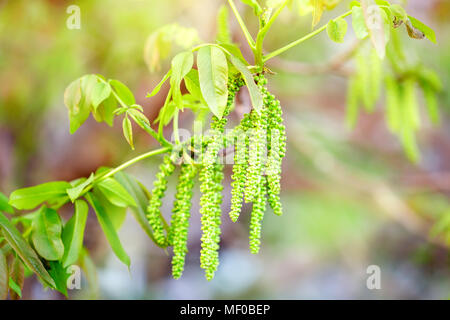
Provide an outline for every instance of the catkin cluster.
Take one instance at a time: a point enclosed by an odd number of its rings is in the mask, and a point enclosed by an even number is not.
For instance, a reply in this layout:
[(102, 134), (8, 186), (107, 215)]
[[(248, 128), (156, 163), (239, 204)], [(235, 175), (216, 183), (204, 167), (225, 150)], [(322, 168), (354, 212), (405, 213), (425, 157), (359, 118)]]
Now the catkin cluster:
[[(206, 279), (211, 280), (220, 263), (218, 255), (221, 230), (221, 215), (223, 171), (224, 165), (218, 161), (220, 150), (234, 146), (235, 150), (232, 178), (232, 191), (230, 215), (231, 220), (236, 222), (241, 212), (243, 201), (253, 204), (250, 220), (249, 245), (251, 253), (258, 253), (260, 246), (261, 226), (268, 201), (277, 216), (283, 213), (279, 195), (280, 190), (281, 163), (286, 151), (286, 138), (280, 103), (265, 87), (267, 82), (263, 75), (257, 75), (255, 80), (263, 96), (263, 105), (261, 110), (253, 110), (244, 116), (240, 123), (233, 131), (231, 135), (224, 135), (228, 115), (233, 105), (236, 94), (244, 83), (241, 78), (229, 80), (227, 104), (221, 119), (213, 116), (211, 123), (211, 135), (207, 137), (196, 136), (191, 139), (186, 149), (182, 149), (183, 156), (191, 157), (191, 161), (182, 161), (170, 226), (166, 224), (160, 212), (161, 200), (167, 187), (167, 178), (174, 172), (174, 166), (170, 157), (166, 155), (157, 175), (148, 208), (148, 220), (153, 229), (155, 239), (160, 246), (173, 246), (172, 271), (174, 278), (179, 278), (183, 273), (186, 255), (188, 251), (187, 243), (191, 204), (195, 177), (199, 174), (201, 196), (200, 201), (201, 227), (202, 231), (201, 242), (200, 265), (205, 271)], [(202, 158), (192, 161), (192, 155), (200, 154)], [(166, 238), (165, 229), (169, 229)]]
[(261, 225), (266, 207), (267, 200), (277, 216), (282, 214), (282, 207), (279, 195), (280, 191), (281, 163), (286, 151), (286, 136), (282, 116), (281, 104), (266, 88), (267, 81), (263, 75), (257, 75), (255, 79), (263, 96), (263, 107), (259, 112), (252, 110), (250, 114), (245, 116), (238, 127), (238, 135), (243, 134), (244, 138), (238, 139), (236, 143), (232, 179), (232, 194), (230, 216), (233, 222), (237, 220), (241, 210), (243, 199), (248, 203), (253, 203), (253, 207), (250, 220), (250, 249), (252, 253), (258, 253), (260, 246)]
[(219, 150), (223, 148), (224, 144), (224, 129), (227, 122), (226, 118), (234, 102), (235, 95), (241, 86), (243, 85), (242, 80), (238, 79), (229, 83), (228, 88), (229, 91), (227, 105), (222, 119), (213, 116), (211, 125), (212, 135), (202, 162), (202, 168), (200, 174), (200, 178), (201, 184), (200, 189), (202, 193), (200, 201), (201, 209), (200, 208), (202, 228), (200, 266), (205, 270), (206, 278), (211, 281), (219, 263), (218, 254), (220, 238), (221, 212), (222, 195), (223, 165), (219, 163), (217, 158)]
[(164, 232), (165, 228), (160, 208), (162, 204), (162, 199), (164, 195), (167, 188), (168, 177), (172, 174), (175, 168), (169, 156), (165, 156), (162, 163), (159, 168), (161, 170), (157, 173), (156, 178), (147, 209), (147, 217), (150, 224), (153, 230), (153, 234), (156, 241), (158, 245), (163, 246), (167, 246), (167, 239)]
[(194, 179), (197, 173), (197, 167), (192, 164), (182, 164), (181, 166), (175, 199), (169, 235), (168, 236), (168, 241), (173, 247), (172, 270), (173, 277), (176, 279), (180, 278), (184, 269), (185, 257), (188, 250), (187, 247), (187, 237), (188, 233), (191, 204), (191, 200), (193, 195)]

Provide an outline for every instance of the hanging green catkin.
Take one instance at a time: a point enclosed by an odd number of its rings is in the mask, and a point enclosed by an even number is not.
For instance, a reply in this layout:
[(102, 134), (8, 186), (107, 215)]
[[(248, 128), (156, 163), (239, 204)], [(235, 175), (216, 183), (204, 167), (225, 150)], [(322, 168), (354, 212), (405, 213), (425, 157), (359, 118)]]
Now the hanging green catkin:
[(160, 170), (157, 174), (154, 182), (154, 186), (147, 210), (147, 217), (150, 224), (153, 230), (154, 238), (158, 245), (163, 246), (167, 246), (167, 241), (166, 237), (164, 233), (164, 225), (162, 219), (162, 215), (160, 209), (162, 202), (161, 200), (164, 196), (165, 191), (167, 188), (167, 181), (168, 177), (172, 174), (174, 170), (174, 166), (169, 156), (165, 156), (163, 162), (160, 166)]
[(256, 110), (252, 110), (250, 114), (250, 120), (252, 124), (252, 127), (249, 131), (249, 151), (247, 176), (244, 190), (245, 200), (248, 203), (254, 201), (257, 194), (264, 171), (263, 160), (264, 154), (266, 150), (266, 132), (267, 122), (265, 110), (261, 110), (259, 114)]
[(267, 84), (267, 80), (261, 75), (258, 79), (258, 83), (263, 94), (265, 108), (263, 109), (266, 114), (265, 118), (267, 119), (267, 153), (268, 151), (266, 166), (267, 190), (269, 203), (275, 214), (280, 215), (282, 214), (282, 207), (279, 194), (281, 189), (280, 184), (282, 159), (284, 158), (286, 151), (286, 136), (285, 127), (283, 123), (282, 112), (280, 101), (275, 98), (264, 86)]
[(193, 195), (194, 179), (197, 173), (197, 169), (195, 165), (189, 164), (182, 164), (179, 177), (173, 210), (171, 225), (168, 240), (173, 246), (172, 271), (173, 277), (176, 279), (180, 278), (184, 269), (185, 261), (185, 257), (188, 250), (187, 247), (187, 238), (188, 233), (191, 204), (191, 200)]
[(250, 116), (246, 113), (236, 131), (235, 136), (237, 140), (235, 148), (233, 170), (231, 186), (232, 190), (230, 217), (233, 222), (236, 222), (241, 211), (248, 167), (248, 142), (247, 131), (251, 126)]
[(256, 254), (259, 252), (260, 246), (261, 240), (260, 242), (261, 234), (261, 226), (264, 215), (266, 208), (266, 196), (267, 190), (266, 183), (266, 179), (261, 179), (260, 182), (259, 191), (253, 203), (253, 207), (251, 215), (250, 224), (250, 230), (249, 241), (250, 249), (251, 253)]
[(223, 147), (224, 135), (224, 128), (227, 121), (226, 117), (230, 111), (236, 93), (242, 85), (242, 80), (236, 80), (229, 83), (228, 88), (229, 96), (222, 120), (213, 115), (211, 126), (212, 134), (205, 154), (202, 160), (203, 165), (199, 176), (201, 183), (200, 188), (202, 195), (200, 201), (201, 208), (200, 211), (201, 215), (202, 233), (201, 241), (202, 245), (200, 259), (200, 265), (205, 271), (206, 278), (211, 281), (219, 264), (218, 255), (220, 236), (222, 191), (223, 165), (217, 163), (217, 157), (219, 150)]

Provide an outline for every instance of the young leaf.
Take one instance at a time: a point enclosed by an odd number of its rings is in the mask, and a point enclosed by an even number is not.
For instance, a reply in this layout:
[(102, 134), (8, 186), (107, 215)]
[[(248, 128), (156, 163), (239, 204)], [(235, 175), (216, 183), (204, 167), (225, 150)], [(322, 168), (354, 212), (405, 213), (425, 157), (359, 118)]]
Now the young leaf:
[(255, 0), (241, 0), (243, 3), (253, 8), (254, 12), (255, 15), (258, 16), (261, 14), (263, 10), (262, 9), (258, 2)]
[[(25, 278), (24, 273), (24, 267), (22, 263), (18, 257), (15, 257), (9, 268), (10, 276), (10, 288), (14, 291), (10, 292), (10, 296), (12, 300), (16, 300), (21, 297), (22, 297), (22, 290), (24, 283)], [(13, 281), (13, 285), (11, 285), (11, 281)]]
[(369, 35), (369, 31), (366, 25), (363, 12), (361, 7), (356, 6), (352, 6), (352, 23), (353, 29), (357, 38), (359, 39), (363, 39), (367, 37)]
[(100, 104), (101, 103), (110, 96), (111, 92), (111, 88), (110, 84), (102, 81), (97, 80), (92, 91), (92, 95), (91, 99), (94, 110), (97, 110), (97, 108)]
[(97, 272), (95, 265), (89, 255), (87, 248), (82, 248), (80, 259), (80, 266), (84, 272), (88, 282), (89, 286), (89, 292), (90, 290), (89, 298), (94, 300), (99, 298), (99, 288)]
[(66, 270), (59, 261), (50, 261), (49, 264), (50, 266), (49, 273), (54, 280), (56, 285), (55, 289), (61, 293), (67, 298), (68, 297), (67, 286), (67, 280), (69, 277), (69, 273), (66, 272)]
[(86, 120), (89, 117), (90, 109), (89, 105), (86, 104), (82, 98), (82, 88), (81, 86), (82, 82), (82, 78), (79, 78), (71, 83), (66, 89), (64, 95), (64, 102), (69, 111), (70, 129), (70, 133), (73, 134)]
[(14, 207), (20, 210), (25, 210), (32, 209), (36, 207), (42, 203), (48, 201), (54, 201), (59, 200), (67, 196), (66, 190), (72, 188), (71, 184), (67, 182), (63, 181), (57, 182), (51, 182), (42, 184), (37, 186), (20, 189), (16, 190), (10, 195), (10, 199), (9, 203)]
[(37, 274), (44, 282), (52, 287), (55, 287), (55, 283), (44, 267), (42, 263), (34, 250), (30, 246), (20, 233), (1, 212), (0, 215), (0, 227), (2, 227), (2, 233), (5, 238), (9, 244), (20, 257), (25, 264), (29, 268)]
[(115, 97), (111, 94), (109, 97), (102, 101), (98, 107), (94, 110), (92, 110), (92, 112), (94, 119), (98, 122), (105, 122), (110, 126), (114, 125), (113, 124), (114, 116), (114, 112), (116, 108), (117, 104), (117, 101)]
[(122, 125), (123, 129), (123, 134), (126, 140), (133, 150), (134, 150), (132, 126), (131, 122), (128, 117), (124, 117)]
[(114, 177), (128, 192), (133, 198), (138, 206), (131, 207), (133, 215), (147, 235), (156, 243), (153, 236), (153, 232), (148, 222), (147, 215), (148, 198), (136, 179), (127, 174), (123, 172), (118, 172)]
[(136, 204), (134, 200), (131, 196), (122, 186), (122, 185), (112, 178), (108, 178), (95, 185), (106, 197), (111, 203), (117, 206), (121, 207), (136, 206)]
[(92, 191), (98, 200), (100, 204), (108, 215), (115, 229), (118, 230), (120, 229), (124, 222), (126, 217), (127, 209), (126, 207), (120, 207), (115, 205), (111, 203), (101, 191), (97, 189), (95, 189)]
[(185, 84), (187, 89), (191, 95), (195, 97), (195, 98), (203, 101), (204, 100), (201, 92), (199, 80), (198, 70), (192, 68), (184, 78)]
[(88, 214), (88, 207), (87, 203), (83, 200), (76, 200), (74, 205), (75, 210), (74, 214), (70, 220), (66, 224), (63, 229), (62, 238), (64, 245), (64, 254), (62, 259), (62, 263), (64, 267), (68, 267), (77, 261), (79, 257), (83, 243), (84, 233), (86, 223)]
[(327, 26), (327, 31), (329, 38), (333, 41), (338, 43), (342, 43), (344, 42), (344, 38), (347, 31), (347, 21), (341, 18), (340, 19), (334, 20), (330, 20)]
[(5, 255), (1, 249), (0, 250), (0, 300), (6, 300), (8, 296), (9, 286), (9, 276), (7, 260)]
[(190, 51), (186, 51), (178, 54), (173, 58), (171, 67), (172, 73), (170, 82), (173, 92), (173, 98), (177, 107), (182, 110), (182, 103), (180, 86), (181, 82), (185, 76), (192, 68), (194, 60), (193, 53)]
[(86, 197), (96, 213), (98, 220), (103, 231), (107, 239), (110, 244), (113, 251), (119, 259), (121, 261), (128, 267), (130, 266), (130, 259), (129, 257), (123, 248), (115, 228), (113, 224), (105, 210), (101, 205), (99, 201), (94, 194), (88, 193)]
[(375, 4), (374, 0), (361, 0), (362, 9), (365, 20), (366, 27), (368, 28), (371, 40), (374, 47), (378, 55), (382, 60), (385, 56), (387, 39), (388, 33), (391, 27), (391, 23), (388, 19), (386, 14), (384, 10), (382, 10)]
[(109, 82), (115, 91), (116, 93), (125, 105), (130, 106), (136, 103), (134, 96), (130, 89), (124, 84), (118, 80), (109, 80)]
[(160, 90), (163, 84), (168, 80), (172, 73), (172, 70), (169, 70), (164, 76), (163, 78), (152, 91), (152, 92), (147, 94), (147, 97), (152, 97), (156, 95)]
[(438, 125), (440, 121), (439, 110), (438, 105), (437, 94), (435, 90), (429, 85), (427, 84), (421, 83), (421, 86), (425, 100), (429, 117), (431, 121), (434, 125)]
[(159, 68), (162, 61), (170, 56), (174, 45), (175, 45), (183, 49), (187, 49), (199, 43), (200, 39), (197, 32), (194, 28), (188, 28), (175, 24), (169, 24), (158, 29), (149, 36), (146, 42), (144, 52), (144, 59), (151, 72), (152, 72)]
[(252, 75), (246, 66), (238, 59), (231, 55), (230, 59), (232, 63), (239, 71), (242, 75), (249, 91), (250, 96), (253, 108), (259, 113), (261, 109), (263, 104), (263, 98), (261, 93), (258, 87), (255, 83)]
[(14, 210), (8, 202), (9, 202), (8, 198), (2, 193), (0, 191), (0, 213), (1, 211), (6, 212), (12, 214), (14, 214)]
[(64, 251), (64, 245), (61, 238), (62, 230), (62, 225), (61, 220), (58, 214), (55, 210), (43, 206), (33, 221), (32, 228), (33, 226), (33, 231), (31, 237), (35, 248), (39, 255), (49, 261), (59, 260), (63, 257)]
[(408, 16), (409, 20), (410, 20), (413, 27), (416, 28), (422, 32), (423, 32), (426, 37), (432, 42), (436, 44), (437, 43), (436, 38), (436, 36), (434, 30), (426, 25), (422, 22), (415, 18), (411, 16)]
[(150, 122), (146, 116), (140, 111), (135, 109), (130, 109), (127, 111), (127, 115), (129, 115), (139, 126), (145, 130), (151, 128), (150, 123)]
[(86, 187), (93, 182), (94, 178), (94, 173), (91, 173), (91, 174), (88, 179), (87, 179), (83, 182), (77, 185), (76, 186), (66, 190), (67, 194), (68, 194), (71, 201), (73, 202), (80, 196), (84, 189)]
[(13, 297), (10, 299), (15, 300), (19, 299), (15, 297), (22, 297), (22, 291), (20, 286), (14, 281), (12, 277), (9, 277), (9, 286), (12, 291), (11, 292), (11, 296), (14, 296), (14, 299)]
[(201, 92), (210, 109), (214, 115), (221, 119), (227, 103), (228, 91), (227, 83), (228, 79), (228, 67), (225, 55), (220, 48), (210, 46), (199, 48), (197, 59), (198, 70)]

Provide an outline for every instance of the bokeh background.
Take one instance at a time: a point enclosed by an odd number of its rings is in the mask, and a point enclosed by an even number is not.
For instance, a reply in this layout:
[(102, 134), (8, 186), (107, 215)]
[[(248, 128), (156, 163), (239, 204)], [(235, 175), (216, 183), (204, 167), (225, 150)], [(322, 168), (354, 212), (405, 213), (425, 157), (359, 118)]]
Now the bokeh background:
[[(445, 86), (439, 97), (442, 121), (440, 127), (433, 127), (426, 118), (419, 135), (422, 160), (416, 165), (408, 161), (397, 138), (390, 134), (383, 118), (384, 103), (381, 98), (373, 115), (362, 114), (355, 131), (345, 127), (346, 72), (322, 72), (316, 66), (325, 64), (352, 46), (354, 38), (350, 30), (343, 45), (333, 44), (324, 33), (268, 64), (277, 75), (269, 76), (270, 88), (282, 102), (288, 137), (288, 153), (283, 165), (282, 196), (285, 212), (281, 218), (268, 211), (263, 224), (262, 247), (259, 255), (249, 254), (248, 233), (249, 208), (245, 207), (239, 222), (235, 224), (224, 218), (220, 255), (221, 264), (214, 280), (207, 282), (199, 266), (200, 228), (198, 185), (193, 204), (186, 271), (180, 280), (170, 279), (170, 255), (155, 246), (130, 215), (120, 231), (121, 240), (132, 261), (130, 272), (113, 255), (93, 213), (89, 217), (85, 240), (97, 267), (96, 283), (83, 280), (82, 289), (71, 291), (70, 298), (141, 299), (260, 299), (399, 299), (450, 299), (450, 267), (448, 218), (450, 207), (450, 3), (446, 0), (409, 0), (406, 7), (410, 14), (424, 21), (436, 30), (439, 45), (426, 41), (407, 41), (408, 54), (438, 72)], [(47, 0), (0, 0), (0, 190), (7, 195), (14, 189), (50, 181), (88, 176), (100, 166), (115, 166), (141, 152), (157, 147), (156, 142), (142, 134), (137, 136), (137, 151), (131, 151), (122, 137), (120, 125), (110, 128), (91, 119), (74, 135), (69, 134), (67, 112), (63, 104), (63, 90), (72, 80), (86, 73), (99, 73), (122, 81), (130, 87), (149, 118), (154, 120), (163, 102), (163, 93), (149, 100), (145, 96), (158, 82), (164, 73), (164, 67), (158, 72), (150, 73), (143, 59), (145, 40), (159, 26), (173, 22), (196, 28), (204, 41), (214, 41), (217, 8), (227, 1), (213, 0), (101, 0), (71, 1)], [(266, 49), (274, 49), (311, 31), (311, 15), (300, 17), (297, 13), (286, 11), (271, 31), (265, 44)], [(147, 186), (151, 187), (160, 159), (155, 158), (128, 169)], [(47, 291), (32, 277), (25, 284), (24, 295), (26, 299), (62, 299), (58, 293)], [(81, 30), (70, 30), (66, 27), (67, 7), (76, 3), (81, 9)], [(381, 269), (381, 290), (368, 290), (366, 285), (368, 265), (378, 265)], [(241, 43), (244, 56), (251, 57), (237, 24), (231, 18), (234, 41)], [(225, 216), (230, 202), (230, 168), (227, 167), (223, 209)], [(172, 180), (163, 213), (169, 217), (175, 185)], [(334, 11), (325, 13), (324, 21), (345, 11), (349, 1), (344, 0)], [(253, 21), (251, 9), (238, 5), (246, 20)], [(182, 115), (180, 127), (189, 128), (190, 117)], [(353, 68), (351, 60), (345, 68)], [(249, 22), (253, 31), (256, 23)], [(248, 101), (244, 95), (240, 103)]]

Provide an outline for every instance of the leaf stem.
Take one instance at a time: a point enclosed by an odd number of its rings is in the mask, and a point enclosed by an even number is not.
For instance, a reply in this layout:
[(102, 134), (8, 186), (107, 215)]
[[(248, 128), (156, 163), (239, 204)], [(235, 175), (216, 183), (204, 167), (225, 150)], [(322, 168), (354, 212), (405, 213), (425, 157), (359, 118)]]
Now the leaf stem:
[(243, 20), (238, 11), (235, 5), (233, 0), (228, 0), (228, 2), (240, 26), (249, 45), (252, 49), (253, 51), (255, 48), (255, 43)]
[(171, 98), (173, 89), (172, 90), (172, 87), (170, 88), (163, 106), (160, 112), (161, 113), (162, 112), (161, 116), (159, 120), (158, 135), (158, 139), (163, 139), (165, 140), (163, 133), (164, 123), (166, 110)]
[(263, 42), (266, 35), (268, 31), (274, 22), (278, 17), (289, 1), (290, 0), (285, 0), (282, 5), (278, 8), (269, 20), (264, 26), (264, 27), (260, 29), (257, 36), (256, 41), (254, 52), (255, 56), (255, 64), (261, 67), (262, 67), (264, 63), (263, 54)]
[(179, 129), (178, 121), (179, 119), (179, 109), (177, 109), (174, 114), (173, 123), (173, 134), (175, 141), (176, 144), (180, 144)]
[[(293, 42), (292, 42), (285, 46), (276, 50), (269, 54), (263, 57), (263, 61), (264, 63), (268, 61), (270, 59), (281, 54), (295, 46), (317, 35), (327, 29), (327, 24), (325, 24), (325, 25), (318, 29), (299, 39)], [(350, 15), (351, 15), (352, 11), (349, 11), (335, 18), (336, 19), (344, 18)]]

